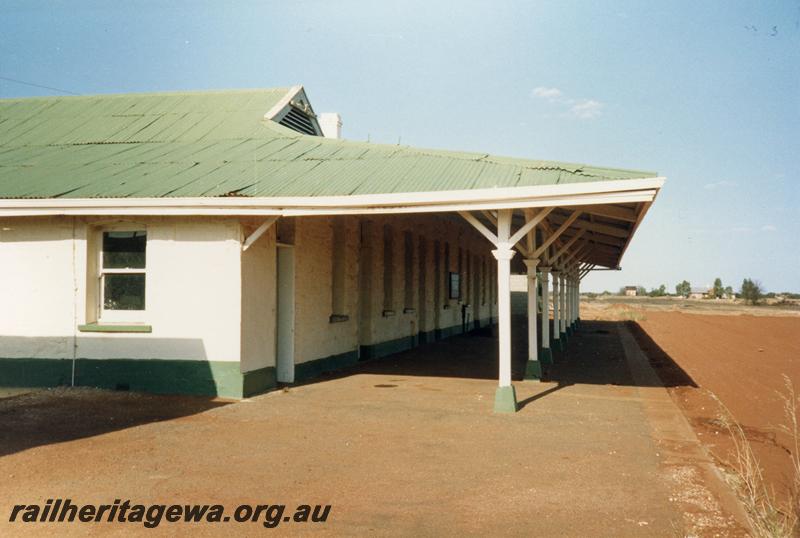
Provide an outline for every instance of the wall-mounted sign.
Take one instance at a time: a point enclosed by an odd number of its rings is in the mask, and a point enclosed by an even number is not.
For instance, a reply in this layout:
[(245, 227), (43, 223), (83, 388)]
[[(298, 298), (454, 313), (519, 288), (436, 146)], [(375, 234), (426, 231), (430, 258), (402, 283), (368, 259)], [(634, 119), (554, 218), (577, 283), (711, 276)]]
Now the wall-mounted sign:
[(459, 273), (455, 272), (449, 272), (449, 299), (461, 299), (460, 277)]

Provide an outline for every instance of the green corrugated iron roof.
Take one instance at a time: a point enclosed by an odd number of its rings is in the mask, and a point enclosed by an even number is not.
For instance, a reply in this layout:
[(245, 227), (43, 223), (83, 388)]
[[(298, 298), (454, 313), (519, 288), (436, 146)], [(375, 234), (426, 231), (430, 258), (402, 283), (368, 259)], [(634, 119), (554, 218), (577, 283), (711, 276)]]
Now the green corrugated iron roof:
[(338, 140), (302, 135), (263, 117), (289, 93), (288, 88), (253, 90), (55, 97), (0, 100), (0, 198), (204, 197), (227, 196), (316, 196), (435, 191), (542, 185), (654, 177), (656, 173), (593, 167), (585, 165), (491, 156), (487, 154), (456, 152)]

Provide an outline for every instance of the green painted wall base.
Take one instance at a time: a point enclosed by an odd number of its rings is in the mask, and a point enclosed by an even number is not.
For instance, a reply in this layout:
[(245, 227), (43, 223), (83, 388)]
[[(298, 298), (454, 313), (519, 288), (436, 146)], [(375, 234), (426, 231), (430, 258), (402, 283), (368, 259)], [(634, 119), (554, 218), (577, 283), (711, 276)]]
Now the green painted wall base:
[(407, 350), (415, 347), (417, 341), (416, 337), (410, 336), (391, 340), (375, 344), (360, 346), (360, 356), (361, 360), (368, 360), (380, 358)]
[(461, 324), (426, 332), (420, 332), (413, 336), (404, 337), (375, 344), (364, 345), (360, 346), (360, 360), (367, 360), (381, 358), (413, 348), (423, 343), (429, 343), (458, 335), (463, 333), (463, 329)]
[(418, 339), (420, 344), (430, 343), (435, 341), (435, 336), (434, 331), (421, 331), (418, 335)]
[(71, 385), (72, 369), (72, 360), (63, 359), (29, 358), (0, 358), (0, 386), (13, 387), (51, 387), (67, 385)]
[[(191, 360), (127, 359), (76, 359), (74, 363), (76, 386), (94, 387), (118, 390), (127, 390), (167, 394), (186, 394), (242, 398), (265, 392), (276, 386), (275, 369), (270, 367), (242, 373), (239, 362)], [(0, 386), (48, 387), (72, 384), (72, 359), (38, 359), (0, 359)]]
[(515, 389), (513, 385), (509, 386), (503, 387), (498, 387), (495, 394), (494, 413), (515, 413), (517, 410), (517, 403)]
[(295, 382), (301, 382), (318, 376), (323, 373), (335, 371), (344, 368), (357, 364), (359, 360), (358, 353), (355, 350), (351, 351), (297, 364), (295, 366)]
[[(22, 358), (0, 358), (0, 387), (50, 387), (71, 385), (74, 365), (75, 385), (120, 390), (127, 390), (166, 394), (186, 394), (235, 398), (244, 398), (272, 390), (277, 386), (275, 367), (268, 367), (242, 373), (239, 361), (173, 360), (149, 359), (76, 359)], [(361, 346), (361, 360), (380, 358), (430, 342), (463, 333), (463, 327), (458, 325), (367, 346)], [(354, 365), (359, 361), (359, 354), (355, 350), (302, 363), (295, 365), (295, 380), (301, 381)]]
[(542, 366), (540, 361), (536, 360), (528, 360), (526, 364), (524, 379), (529, 380), (542, 380)]
[(551, 349), (548, 347), (539, 349), (539, 360), (544, 366), (548, 366), (554, 363)]

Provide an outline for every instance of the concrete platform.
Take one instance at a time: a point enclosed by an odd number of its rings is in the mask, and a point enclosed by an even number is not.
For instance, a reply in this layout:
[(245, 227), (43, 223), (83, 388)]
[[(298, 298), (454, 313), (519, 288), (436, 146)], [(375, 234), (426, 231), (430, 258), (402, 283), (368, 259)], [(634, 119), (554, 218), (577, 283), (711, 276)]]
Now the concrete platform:
[[(109, 502), (121, 498), (146, 503), (221, 503), (231, 510), (241, 503), (332, 504), (329, 522), (313, 524), (285, 523), (279, 528), (291, 533), (321, 532), (342, 535), (382, 535), (671, 536), (743, 533), (728, 513), (711, 476), (675, 477), (674, 469), (702, 469), (703, 452), (691, 452), (691, 437), (683, 430), (671, 453), (664, 448), (665, 437), (677, 435), (663, 426), (683, 419), (657, 378), (648, 375), (644, 357), (625, 350), (630, 344), (620, 323), (585, 322), (552, 368), (547, 381), (522, 381), (525, 359), (524, 329), (519, 318), (514, 331), (514, 378), (520, 412), (501, 416), (492, 412), (496, 386), (496, 341), (487, 336), (462, 336), (353, 368), (346, 372), (234, 404), (199, 398), (153, 396), (82, 389), (37, 392), (0, 400), (0, 474), (6, 487), (0, 489), (0, 535), (18, 535), (24, 527), (6, 522), (11, 504), (65, 496), (85, 502)], [(261, 524), (163, 525), (159, 529), (206, 535), (263, 532)], [(86, 525), (27, 524), (23, 530), (61, 534), (85, 534)], [(89, 532), (142, 533), (148, 530), (136, 525), (94, 524)], [(676, 468), (675, 450), (686, 455)], [(705, 506), (687, 493), (699, 491)]]

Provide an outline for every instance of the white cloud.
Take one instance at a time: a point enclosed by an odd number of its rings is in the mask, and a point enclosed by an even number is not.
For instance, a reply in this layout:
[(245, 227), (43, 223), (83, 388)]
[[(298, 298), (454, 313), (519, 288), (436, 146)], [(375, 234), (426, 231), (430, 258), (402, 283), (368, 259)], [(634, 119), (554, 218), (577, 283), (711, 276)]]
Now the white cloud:
[(561, 90), (557, 88), (541, 87), (537, 87), (532, 90), (531, 95), (534, 97), (547, 99), (551, 100), (555, 100), (559, 99), (562, 95)]
[(531, 97), (545, 100), (552, 105), (555, 105), (565, 111), (560, 116), (581, 119), (593, 119), (600, 116), (605, 105), (601, 102), (594, 99), (577, 99), (569, 97), (562, 92), (559, 88), (542, 86), (534, 88), (531, 92)]
[(712, 182), (704, 185), (705, 190), (713, 190), (719, 187), (724, 187), (733, 186), (737, 183), (731, 181), (725, 180), (719, 180), (721, 181)]
[(584, 100), (580, 100), (569, 109), (569, 115), (581, 119), (594, 119), (601, 115), (604, 104), (593, 99), (586, 99)]
[(769, 232), (773, 232), (777, 231), (777, 227), (773, 225), (769, 224), (765, 225), (764, 224), (761, 228), (761, 231)]

